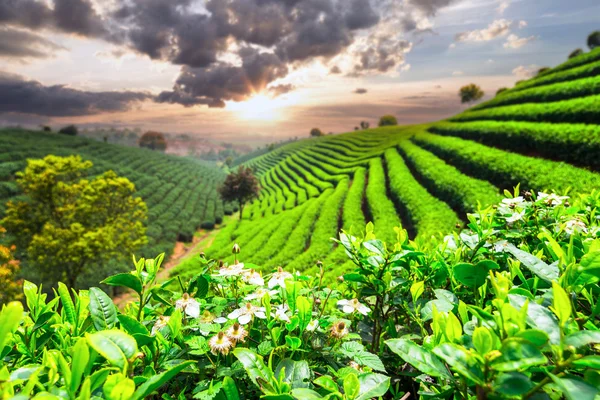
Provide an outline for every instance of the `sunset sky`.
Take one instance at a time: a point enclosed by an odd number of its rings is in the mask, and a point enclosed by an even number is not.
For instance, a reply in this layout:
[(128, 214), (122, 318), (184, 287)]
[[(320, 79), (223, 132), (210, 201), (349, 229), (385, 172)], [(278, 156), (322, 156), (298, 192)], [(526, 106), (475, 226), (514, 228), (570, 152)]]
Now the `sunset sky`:
[(0, 0), (0, 125), (50, 125), (58, 127), (71, 122), (83, 127), (106, 126), (151, 129), (174, 133), (190, 133), (221, 140), (263, 143), (294, 136), (306, 136), (312, 126), (335, 132), (350, 131), (364, 119), (374, 125), (381, 114), (395, 114), (401, 124), (439, 120), (462, 110), (456, 91), (463, 83), (479, 83), (489, 97), (499, 88), (532, 75), (538, 68), (562, 63), (573, 49), (584, 48), (587, 34), (600, 28), (600, 2), (596, 0), (135, 0)]

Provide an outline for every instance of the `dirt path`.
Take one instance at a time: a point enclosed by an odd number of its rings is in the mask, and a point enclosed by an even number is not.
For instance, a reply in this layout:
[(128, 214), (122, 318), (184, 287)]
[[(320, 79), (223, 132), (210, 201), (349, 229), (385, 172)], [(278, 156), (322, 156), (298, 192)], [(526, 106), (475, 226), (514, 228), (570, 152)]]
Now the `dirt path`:
[[(195, 254), (198, 254), (206, 248), (210, 247), (220, 227), (216, 227), (215, 229), (210, 231), (202, 230), (195, 235), (194, 235), (192, 243), (176, 242), (173, 253), (167, 261), (163, 263), (157, 277), (157, 282), (163, 281), (169, 278), (170, 271), (182, 262), (186, 258)], [(114, 303), (120, 308), (124, 307), (128, 303), (136, 299), (135, 293), (131, 291), (127, 291), (113, 298)], [(198, 245), (203, 242), (207, 242), (200, 246)]]

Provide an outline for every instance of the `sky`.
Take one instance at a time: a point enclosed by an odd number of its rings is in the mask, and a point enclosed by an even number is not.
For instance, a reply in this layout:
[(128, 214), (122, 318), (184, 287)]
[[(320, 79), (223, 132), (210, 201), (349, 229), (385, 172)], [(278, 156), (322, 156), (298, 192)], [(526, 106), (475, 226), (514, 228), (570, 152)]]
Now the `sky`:
[(58, 127), (73, 123), (81, 127), (138, 128), (173, 133), (187, 133), (220, 140), (256, 144), (307, 136), (312, 127), (335, 133), (350, 131), (363, 120), (374, 126), (381, 115), (393, 113), (401, 124), (423, 123), (445, 118), (463, 110), (457, 94), (461, 85), (473, 82), (481, 86), (489, 99), (498, 88), (511, 86), (517, 81), (531, 76), (541, 67), (558, 65), (576, 48), (585, 49), (587, 35), (600, 27), (600, 2), (596, 0), (119, 0), (0, 0), (0, 125), (38, 126), (42, 124)]

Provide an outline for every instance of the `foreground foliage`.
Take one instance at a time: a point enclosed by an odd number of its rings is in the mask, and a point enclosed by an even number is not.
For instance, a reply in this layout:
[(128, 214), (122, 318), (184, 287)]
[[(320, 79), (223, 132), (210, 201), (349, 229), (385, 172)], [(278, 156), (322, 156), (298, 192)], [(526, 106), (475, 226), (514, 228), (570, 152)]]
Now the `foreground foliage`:
[(201, 272), (187, 282), (175, 278), (160, 284), (155, 281), (162, 259), (135, 261), (135, 271), (110, 277), (102, 283), (130, 288), (139, 299), (120, 313), (107, 295), (98, 288), (72, 293), (61, 283), (51, 301), (33, 283), (25, 282), (26, 314), (20, 302), (4, 306), (0, 315), (0, 391), (6, 399), (16, 394), (38, 398), (71, 398), (139, 399), (144, 397), (216, 399), (266, 398), (271, 399), (341, 399), (400, 398), (410, 391), (413, 398), (484, 399), (488, 398), (593, 399), (599, 391), (600, 367), (597, 293), (600, 276), (600, 231), (596, 214), (600, 199), (597, 193), (576, 199), (543, 193), (505, 198), (499, 205), (468, 215), (468, 229), (423, 248), (408, 240), (406, 232), (397, 228), (397, 242), (388, 245), (375, 238), (370, 223), (363, 238), (341, 234), (339, 242), (356, 267), (342, 276), (336, 288), (323, 284), (330, 266), (318, 263), (319, 275), (311, 277), (279, 269), (263, 277), (256, 266), (238, 262), (239, 247), (233, 246), (234, 262), (228, 266), (200, 256)]

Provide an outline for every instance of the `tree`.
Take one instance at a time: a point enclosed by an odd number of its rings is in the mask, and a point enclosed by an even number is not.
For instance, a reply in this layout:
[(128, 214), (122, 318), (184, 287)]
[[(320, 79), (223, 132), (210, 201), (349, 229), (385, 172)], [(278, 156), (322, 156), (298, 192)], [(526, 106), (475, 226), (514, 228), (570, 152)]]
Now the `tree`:
[[(17, 279), (17, 275), (20, 269), (19, 262), (14, 257), (15, 246), (5, 247), (7, 246), (0, 245), (0, 289), (0, 306), (11, 301), (20, 300), (22, 296), (22, 289), (23, 279)], [(7, 230), (0, 226), (0, 238), (1, 240)]]
[(134, 197), (135, 188), (132, 182), (109, 171), (87, 180), (83, 176), (93, 163), (82, 160), (79, 156), (59, 157), (50, 155), (40, 160), (29, 160), (25, 170), (17, 174), (17, 181), (23, 193), (28, 197), (27, 201), (8, 202), (5, 219), (1, 222), (14, 237), (18, 249), (23, 251), (23, 260), (27, 268), (32, 267), (44, 278), (51, 281), (64, 280), (74, 287), (80, 274), (86, 270), (113, 261), (125, 261), (147, 241), (145, 224), (147, 208), (142, 199)]
[(388, 126), (393, 126), (398, 125), (398, 123), (396, 117), (392, 115), (385, 115), (381, 117), (379, 121), (379, 127)]
[(42, 131), (47, 132), (51, 132), (52, 130), (50, 126), (46, 125), (42, 125), (42, 127), (41, 125)]
[(474, 84), (470, 84), (460, 88), (459, 93), (460, 98), (462, 103), (466, 103), (473, 102), (479, 100), (484, 96), (484, 92), (482, 90), (478, 85)]
[(580, 48), (578, 48), (571, 52), (568, 57), (570, 59), (578, 56), (583, 54), (585, 52)]
[(78, 133), (78, 128), (74, 125), (69, 125), (62, 128), (58, 131), (58, 133), (71, 136), (76, 136)]
[(231, 167), (233, 163), (233, 161), (234, 161), (232, 156), (228, 156), (225, 160), (225, 164), (229, 167)]
[(311, 128), (310, 135), (312, 137), (317, 137), (324, 136), (323, 132), (318, 128), (313, 128), (312, 130)]
[(237, 203), (239, 206), (239, 219), (242, 219), (244, 205), (249, 201), (257, 197), (260, 190), (259, 182), (250, 167), (240, 166), (237, 172), (230, 173), (226, 178), (222, 186), (218, 189), (221, 197), (224, 202)]
[(156, 150), (164, 152), (167, 148), (167, 142), (163, 134), (158, 132), (152, 131), (148, 131), (140, 138), (139, 142), (139, 146), (153, 150)]
[(593, 50), (597, 47), (600, 47), (600, 31), (596, 31), (591, 33), (588, 37), (587, 42), (588, 47)]
[(369, 129), (370, 125), (370, 123), (366, 121), (361, 121), (360, 124), (360, 128), (363, 129)]
[(496, 92), (496, 95), (498, 95), (507, 90), (509, 89), (505, 87), (501, 87), (503, 88), (499, 88)]

